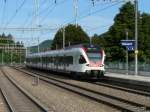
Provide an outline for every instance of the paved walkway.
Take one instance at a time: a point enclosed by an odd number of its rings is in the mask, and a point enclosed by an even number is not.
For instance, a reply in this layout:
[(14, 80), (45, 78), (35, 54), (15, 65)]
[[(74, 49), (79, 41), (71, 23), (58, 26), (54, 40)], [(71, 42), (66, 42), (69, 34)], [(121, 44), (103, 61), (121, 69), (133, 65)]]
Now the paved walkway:
[(105, 76), (117, 78), (126, 79), (138, 81), (145, 82), (150, 82), (150, 77), (145, 76), (131, 75), (124, 74), (114, 73), (107, 72), (105, 75)]

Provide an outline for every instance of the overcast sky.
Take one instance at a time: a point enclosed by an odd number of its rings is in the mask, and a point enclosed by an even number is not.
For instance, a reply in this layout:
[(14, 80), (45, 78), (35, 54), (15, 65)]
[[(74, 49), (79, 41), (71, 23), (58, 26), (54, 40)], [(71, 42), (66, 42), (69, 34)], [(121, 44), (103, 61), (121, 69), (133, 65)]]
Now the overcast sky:
[[(10, 33), (14, 36), (16, 41), (22, 41), (28, 46), (37, 44), (38, 40), (37, 37), (40, 37), (40, 42), (47, 39), (53, 39), (58, 27), (65, 25), (69, 23), (75, 23), (74, 3), (73, 1), (75, 0), (56, 0), (56, 4), (54, 0), (39, 0), (39, 15), (37, 20), (36, 22), (35, 15), (35, 5), (34, 1), (37, 1), (35, 0), (0, 0), (0, 28), (9, 28), (12, 30), (0, 29), (1, 35), (3, 31), (7, 34)], [(78, 5), (77, 16), (78, 14), (77, 19), (78, 24), (82, 26), (84, 30), (88, 33), (89, 36), (91, 36), (95, 33), (100, 34), (106, 32), (108, 29), (113, 23), (113, 19), (115, 15), (119, 12), (119, 8), (128, 0), (121, 1), (123, 0), (112, 0), (110, 3), (110, 0), (104, 0), (106, 1), (100, 0), (94, 0), (96, 1), (94, 6), (90, 0), (78, 0), (77, 7)], [(140, 12), (145, 12), (150, 13), (150, 0), (139, 0), (139, 8)], [(23, 28), (31, 28), (36, 27), (36, 24), (39, 24), (41, 29), (44, 28), (52, 29), (50, 30), (46, 30), (38, 32), (34, 31), (23, 31)], [(20, 28), (18, 29), (12, 29), (14, 28)]]

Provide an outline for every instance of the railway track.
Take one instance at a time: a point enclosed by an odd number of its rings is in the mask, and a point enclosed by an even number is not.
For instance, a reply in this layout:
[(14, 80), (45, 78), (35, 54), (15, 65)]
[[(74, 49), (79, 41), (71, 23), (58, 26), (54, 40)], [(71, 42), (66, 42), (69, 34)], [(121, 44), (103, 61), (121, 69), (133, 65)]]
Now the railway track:
[[(86, 82), (100, 86), (102, 86), (115, 89), (123, 91), (132, 93), (140, 95), (142, 95), (150, 97), (150, 87), (137, 85), (133, 84), (133, 85), (126, 83), (112, 81), (109, 79), (107, 79), (106, 77), (100, 80), (93, 80), (95, 81), (91, 80), (93, 81), (89, 80), (86, 80)], [(43, 74), (48, 75), (53, 75), (54, 77), (56, 76), (64, 78), (68, 78), (70, 79), (71, 77), (64, 76), (60, 75), (62, 76), (55, 74), (56, 75), (45, 73)], [(23, 68), (18, 68), (20, 69), (24, 69), (32, 72), (35, 73), (40, 74), (38, 73), (34, 70)], [(42, 74), (44, 73), (40, 71), (37, 72), (40, 72)]]
[(88, 98), (98, 102), (106, 104), (114, 107), (119, 109), (123, 111), (136, 112), (150, 112), (150, 107), (149, 105), (145, 105), (138, 103), (126, 100), (127, 99), (122, 99), (117, 97), (105, 94), (104, 94), (100, 92), (95, 91), (91, 89), (85, 88), (78, 85), (73, 84), (66, 82), (63, 81), (52, 77), (40, 74), (33, 72), (29, 71), (31, 72), (25, 70), (16, 68), (16, 70), (18, 70), (26, 74), (30, 75), (34, 77), (39, 77), (40, 79), (41, 80), (46, 81), (48, 83), (52, 84), (56, 86), (72, 92)]
[(115, 89), (124, 91), (136, 94), (141, 95), (147, 96), (150, 97), (150, 92), (139, 90), (128, 88), (127, 88), (123, 86), (115, 85), (110, 83), (102, 82), (88, 82), (96, 85), (97, 85), (106, 87)]
[(115, 79), (112, 78), (106, 77), (104, 78), (102, 83), (105, 84), (113, 85), (116, 86), (120, 86), (125, 88), (129, 88), (129, 89), (141, 91), (150, 93), (150, 86), (148, 85), (142, 85), (139, 83), (135, 84), (131, 84), (126, 82), (122, 80), (117, 80), (114, 78)]
[(2, 69), (0, 69), (0, 73), (1, 77), (0, 82), (1, 87), (1, 91), (6, 102), (7, 102), (10, 112), (30, 112), (28, 111), (33, 112), (47, 112), (49, 111), (47, 107), (46, 107), (41, 103), (34, 98), (33, 96), (20, 86), (17, 83), (12, 77), (8, 76), (6, 72)]
[(7, 100), (4, 93), (0, 87), (0, 112), (12, 112), (11, 107), (7, 101)]

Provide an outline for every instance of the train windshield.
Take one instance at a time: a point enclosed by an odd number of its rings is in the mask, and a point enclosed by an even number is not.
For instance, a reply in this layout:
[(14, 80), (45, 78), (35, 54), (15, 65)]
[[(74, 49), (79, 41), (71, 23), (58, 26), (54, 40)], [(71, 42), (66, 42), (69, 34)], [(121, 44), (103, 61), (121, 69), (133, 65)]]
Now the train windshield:
[(102, 60), (102, 57), (101, 48), (97, 46), (93, 45), (87, 45), (89, 46), (84, 46), (84, 49), (87, 54), (88, 57), (90, 61), (96, 62)]
[(102, 58), (102, 56), (100, 52), (87, 52), (87, 55), (90, 61), (95, 61), (93, 62), (100, 61)]

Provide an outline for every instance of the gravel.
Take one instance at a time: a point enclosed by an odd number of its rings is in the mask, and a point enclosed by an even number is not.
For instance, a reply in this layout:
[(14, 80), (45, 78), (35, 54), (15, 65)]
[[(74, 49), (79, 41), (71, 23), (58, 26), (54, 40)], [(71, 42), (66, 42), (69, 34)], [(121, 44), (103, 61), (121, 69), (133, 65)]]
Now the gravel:
[(0, 92), (0, 112), (9, 112), (8, 108), (5, 101), (4, 100), (2, 94)]
[[(0, 93), (0, 112), (10, 112), (6, 103), (3, 97), (1, 91)], [(4, 79), (3, 78), (1, 71), (0, 74), (0, 81)], [(0, 82), (0, 88), (2, 86)]]
[(24, 73), (18, 71), (8, 67), (3, 67), (3, 69), (13, 77), (17, 82), (18, 83), (28, 91), (34, 96), (49, 107), (54, 112), (119, 112), (119, 110), (113, 108), (103, 104), (98, 103), (89, 99), (83, 97), (73, 93), (60, 88), (47, 83), (40, 80), (38, 86), (34, 85), (33, 82), (34, 78), (30, 76), (26, 75), (24, 75)]
[(74, 80), (69, 79), (69, 80), (62, 77), (62, 78), (55, 75), (56, 76), (52, 76), (55, 77), (60, 80), (70, 83), (77, 85), (81, 85), (79, 86), (86, 88), (99, 92), (110, 95), (120, 98), (122, 98), (132, 102), (136, 102), (137, 104), (137, 102), (144, 105), (150, 106), (150, 97), (137, 94), (125, 91), (115, 89), (108, 87), (101, 86), (99, 85), (93, 84), (86, 82), (85, 82)]

